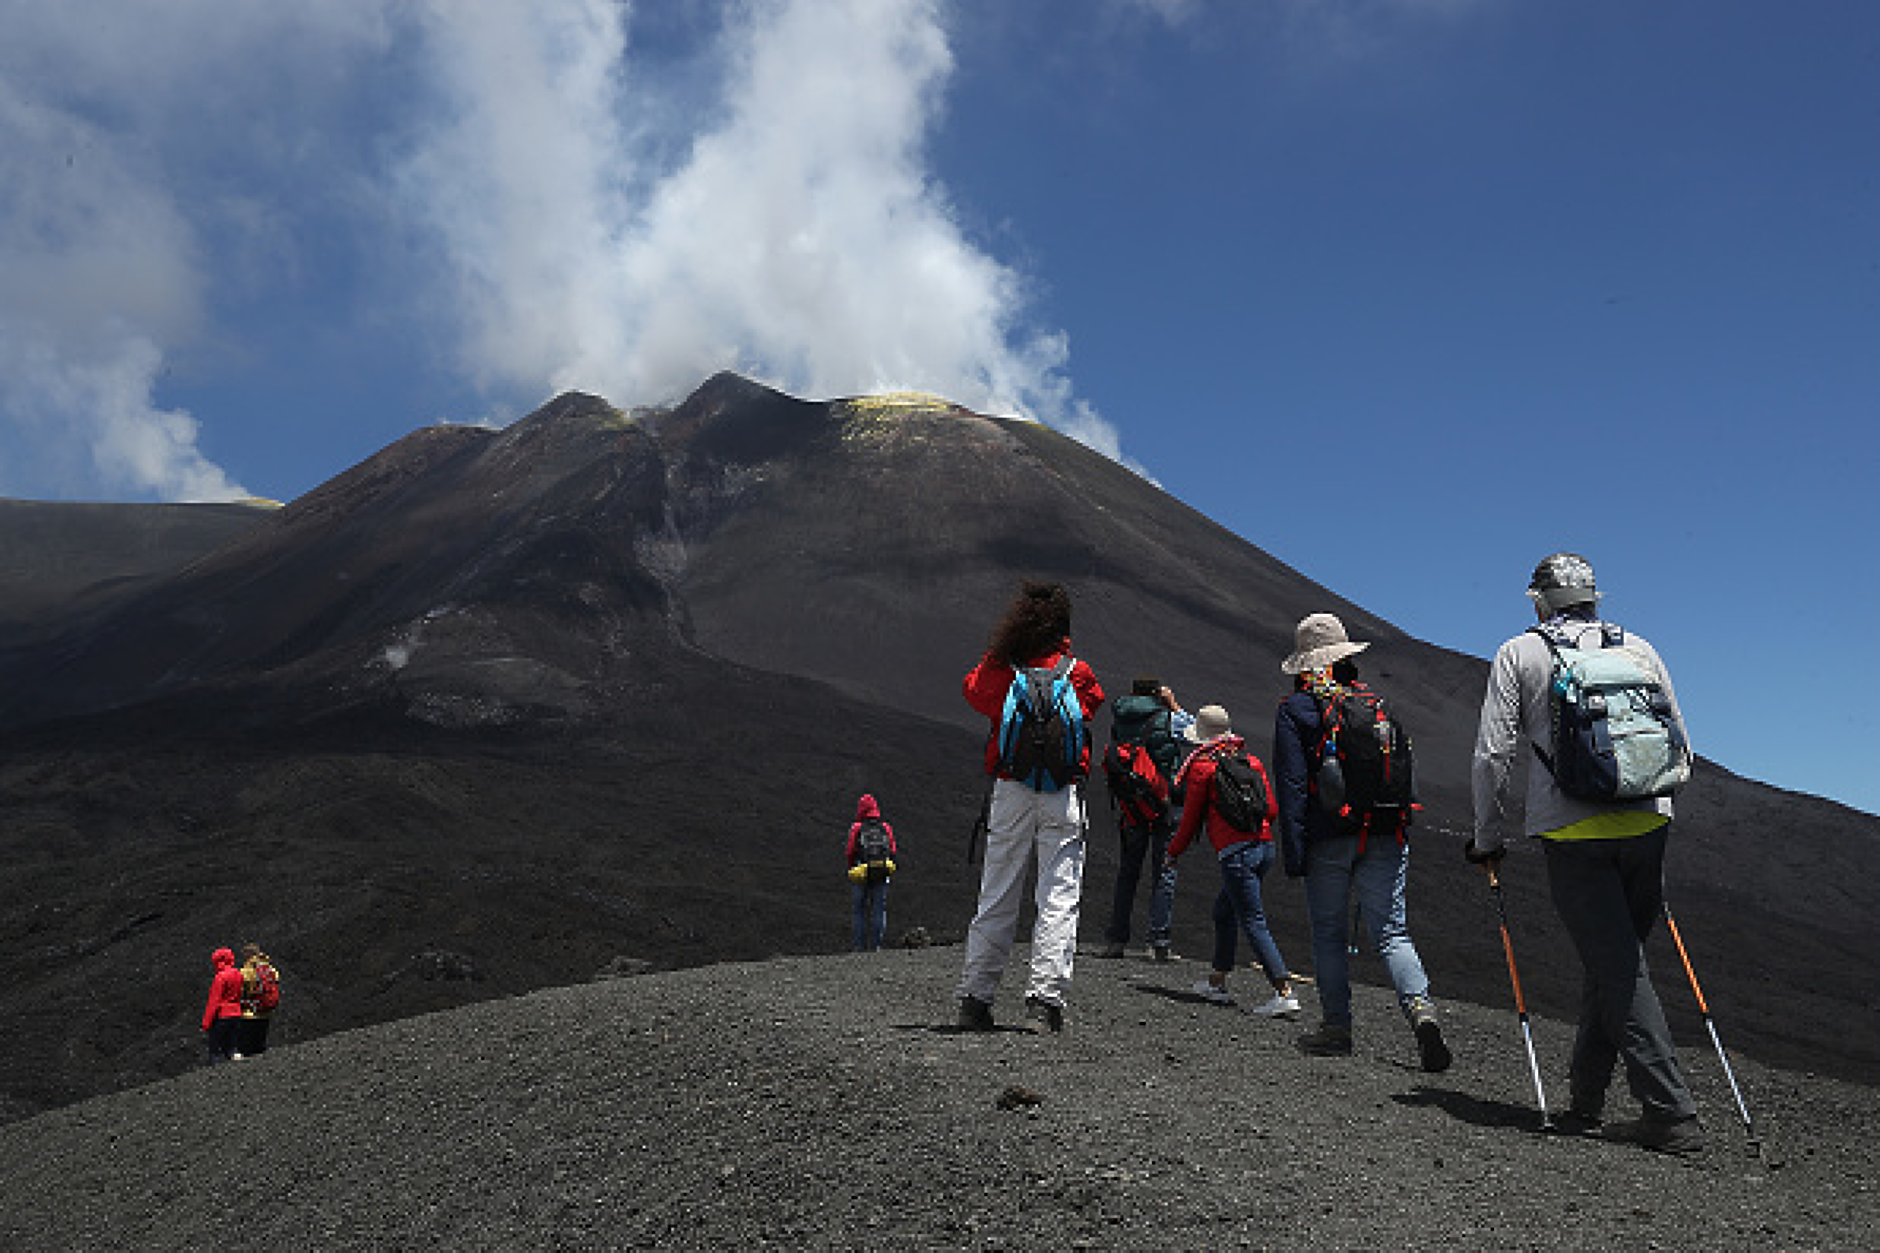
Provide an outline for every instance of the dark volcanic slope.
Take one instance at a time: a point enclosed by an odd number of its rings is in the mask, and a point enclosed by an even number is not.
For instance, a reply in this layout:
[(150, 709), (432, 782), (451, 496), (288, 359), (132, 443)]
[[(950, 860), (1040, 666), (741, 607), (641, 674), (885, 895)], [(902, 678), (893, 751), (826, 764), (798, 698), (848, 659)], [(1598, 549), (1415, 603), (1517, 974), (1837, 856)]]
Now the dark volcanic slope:
[(273, 507), (264, 504), (206, 505), (141, 505), (53, 503), (0, 499), (0, 647), (13, 647), (37, 637), (47, 624), (71, 612), (96, 608), (139, 583), (173, 573), (265, 521)]
[[(12, 1250), (186, 1248), (209, 1230), (250, 1231), (265, 1212), (270, 1246), (286, 1249), (883, 1249), (1027, 1248), (1133, 1250), (1240, 1248), (1831, 1250), (1871, 1247), (1880, 1158), (1867, 1131), (1880, 1109), (1874, 1090), (1740, 1064), (1765, 1145), (1764, 1162), (1750, 1157), (1714, 1059), (1687, 1040), (1685, 1054), (1714, 1149), (1703, 1161), (1668, 1161), (1622, 1145), (1541, 1136), (1512, 1012), (1451, 1007), (1456, 1066), (1439, 1077), (1421, 1073), (1386, 992), (1359, 990), (1357, 1055), (1311, 1060), (1292, 1047), (1301, 1027), (1197, 1002), (1185, 992), (1194, 970), (1135, 961), (1083, 963), (1065, 1036), (961, 1035), (944, 1029), (958, 948), (739, 964), (550, 991), (342, 1034), (0, 1127), (0, 1244)], [(1557, 1087), (1571, 1030), (1544, 1017), (1534, 1029), (1547, 1079)], [(1485, 936), (1474, 957), (1499, 962), (1495, 940)], [(998, 1105), (1011, 1088), (1036, 1104)]]
[[(961, 853), (983, 786), (974, 760), (982, 732), (958, 698), (958, 682), (1020, 576), (1061, 577), (1074, 588), (1078, 646), (1114, 691), (1148, 669), (1168, 678), (1191, 705), (1221, 700), (1262, 745), (1296, 619), (1330, 607), (1376, 646), (1364, 657), (1415, 733), (1427, 808), (1412, 875), (1413, 929), (1442, 996), (1501, 1004), (1506, 973), (1468, 956), (1494, 924), (1456, 850), (1466, 825), (1466, 768), (1485, 663), (1408, 639), (1110, 462), (1038, 425), (979, 416), (935, 400), (806, 403), (722, 374), (674, 410), (625, 414), (592, 396), (566, 395), (506, 431), (446, 426), (419, 431), (171, 573), (31, 628), (45, 643), (0, 656), (0, 849), (0, 1012), (16, 1025), (0, 1063), (0, 1116), (13, 1116), (189, 1067), (210, 948), (254, 937), (283, 965), (301, 1037), (571, 981), (619, 964), (660, 968), (842, 947), (847, 903), (837, 852), (858, 792), (876, 791), (905, 840), (893, 925), (957, 933), (970, 910), (973, 876)], [(1671, 897), (1732, 1045), (1753, 1058), (1875, 1082), (1880, 1076), (1880, 987), (1863, 887), (1880, 875), (1880, 821), (1705, 768), (1682, 800)], [(1530, 849), (1511, 860), (1507, 885), (1529, 992), (1542, 1012), (1571, 1013), (1576, 981)], [(1190, 953), (1206, 952), (1212, 882), (1192, 872), (1182, 885), (1176, 939)], [(1116, 845), (1104, 821), (1092, 840), (1086, 932), (1100, 928)], [(1297, 884), (1274, 883), (1280, 937), (1290, 957), (1306, 954)], [(1678, 967), (1658, 948), (1661, 985)]]

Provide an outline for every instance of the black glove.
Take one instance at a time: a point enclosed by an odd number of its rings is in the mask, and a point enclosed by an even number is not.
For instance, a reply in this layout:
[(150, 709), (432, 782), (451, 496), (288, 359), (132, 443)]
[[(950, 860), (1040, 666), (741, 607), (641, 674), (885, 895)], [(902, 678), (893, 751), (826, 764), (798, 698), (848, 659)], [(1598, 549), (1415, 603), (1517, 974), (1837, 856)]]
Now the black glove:
[(1493, 864), (1499, 866), (1506, 854), (1505, 846), (1487, 852), (1479, 851), (1472, 838), (1465, 842), (1463, 852), (1466, 860), (1473, 865)]

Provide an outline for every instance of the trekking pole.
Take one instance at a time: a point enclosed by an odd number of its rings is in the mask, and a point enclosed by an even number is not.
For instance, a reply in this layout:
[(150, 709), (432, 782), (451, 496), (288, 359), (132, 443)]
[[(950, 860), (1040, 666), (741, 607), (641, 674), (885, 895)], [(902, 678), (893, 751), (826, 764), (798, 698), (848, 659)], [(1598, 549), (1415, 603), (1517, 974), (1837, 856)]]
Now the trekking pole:
[(1487, 868), (1489, 883), (1495, 902), (1499, 920), (1501, 939), (1508, 965), (1519, 1022), (1524, 1041), (1527, 1059), (1541, 1115), (1540, 1131), (1553, 1132), (1555, 1128), (1548, 1110), (1531, 1031), (1530, 1021), (1517, 971), (1497, 867), (1491, 861)]
[(1690, 982), (1702, 1020), (1718, 1055), (1748, 1137), (1748, 1148), (1752, 1155), (1761, 1157), (1761, 1144), (1729, 1059), (1716, 1030), (1707, 1004), (1677, 925), (1667, 904), (1662, 907), (1663, 915)]

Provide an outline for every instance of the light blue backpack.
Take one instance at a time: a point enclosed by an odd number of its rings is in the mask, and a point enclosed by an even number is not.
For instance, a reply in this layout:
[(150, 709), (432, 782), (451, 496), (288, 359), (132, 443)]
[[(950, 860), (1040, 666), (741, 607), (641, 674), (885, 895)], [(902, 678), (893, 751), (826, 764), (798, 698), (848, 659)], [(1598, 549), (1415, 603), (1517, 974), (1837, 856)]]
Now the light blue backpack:
[[(1668, 796), (1690, 779), (1691, 755), (1669, 697), (1639, 657), (1624, 647), (1624, 631), (1614, 624), (1589, 623), (1577, 634), (1553, 624), (1530, 628), (1546, 642), (1554, 661), (1550, 689), (1551, 753), (1534, 744), (1534, 749), (1563, 792), (1591, 802), (1616, 802)], [(1582, 649), (1578, 642), (1596, 631), (1599, 643)]]

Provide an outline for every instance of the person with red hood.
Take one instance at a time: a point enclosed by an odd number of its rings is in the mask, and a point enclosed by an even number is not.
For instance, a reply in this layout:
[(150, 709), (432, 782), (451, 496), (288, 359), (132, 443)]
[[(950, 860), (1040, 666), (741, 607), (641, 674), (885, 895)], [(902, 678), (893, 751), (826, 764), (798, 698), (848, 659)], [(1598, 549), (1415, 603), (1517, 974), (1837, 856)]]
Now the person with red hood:
[(242, 1013), (243, 976), (231, 948), (221, 947), (212, 952), (212, 963), (215, 971), (202, 1020), (202, 1030), (207, 1033), (208, 1062), (212, 1064), (235, 1058), (234, 1044)]
[(885, 935), (887, 888), (895, 868), (894, 858), (898, 852), (892, 827), (882, 817), (878, 802), (872, 794), (864, 794), (858, 800), (855, 819), (850, 828), (847, 843), (848, 876), (852, 883), (853, 921), (853, 951), (879, 951)]
[[(1061, 584), (1025, 582), (996, 628), (985, 655), (963, 681), (963, 695), (971, 707), (991, 721), (984, 768), (993, 778), (985, 819), (986, 841), (977, 910), (968, 931), (964, 967), (958, 989), (960, 1030), (993, 1031), (992, 1002), (1017, 933), (1025, 876), (1036, 853), (1036, 908), (1026, 1000), (1029, 1031), (1062, 1031), (1064, 998), (1070, 983), (1075, 952), (1085, 853), (1085, 814), (1078, 786), (1089, 770), (1088, 722), (1105, 703), (1104, 691), (1089, 666), (1071, 655), (1069, 595)], [(1019, 668), (1049, 673), (1054, 684), (1066, 678), (1076, 696), (1078, 724), (1062, 744), (1079, 746), (1077, 761), (1063, 764), (1068, 779), (1017, 778), (1001, 765), (1000, 731), (1006, 703)]]

